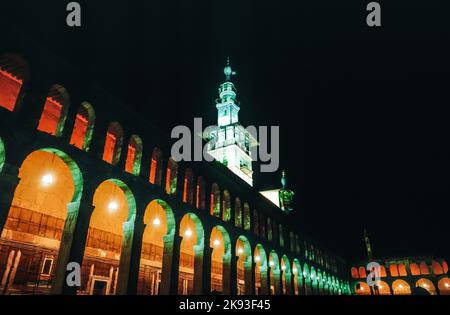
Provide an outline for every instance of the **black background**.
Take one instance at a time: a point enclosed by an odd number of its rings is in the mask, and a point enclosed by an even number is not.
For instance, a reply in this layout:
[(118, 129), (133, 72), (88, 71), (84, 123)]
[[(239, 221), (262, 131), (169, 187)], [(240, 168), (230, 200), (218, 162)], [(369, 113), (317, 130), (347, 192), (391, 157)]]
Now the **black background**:
[[(335, 252), (344, 255), (350, 262), (365, 258), (362, 231), (367, 226), (375, 257), (431, 255), (449, 257), (449, 120), (449, 17), (440, 0), (414, 0), (379, 1), (382, 7), (382, 27), (374, 29), (366, 25), (366, 6), (369, 0), (336, 1), (332, 0), (273, 1), (233, 0), (82, 1), (82, 28), (66, 27), (66, 1), (3, 0), (0, 6), (2, 32), (8, 32), (8, 27), (17, 27), (84, 72), (86, 81), (101, 85), (168, 133), (177, 124), (191, 125), (194, 117), (203, 117), (205, 124), (213, 124), (216, 120), (215, 100), (218, 85), (223, 79), (223, 67), (227, 55), (238, 74), (235, 79), (241, 104), (240, 119), (243, 125), (279, 125), (281, 129), (281, 167), (287, 170), (289, 185), (296, 193), (295, 217), (299, 225)], [(280, 173), (258, 175), (257, 187), (279, 187)]]

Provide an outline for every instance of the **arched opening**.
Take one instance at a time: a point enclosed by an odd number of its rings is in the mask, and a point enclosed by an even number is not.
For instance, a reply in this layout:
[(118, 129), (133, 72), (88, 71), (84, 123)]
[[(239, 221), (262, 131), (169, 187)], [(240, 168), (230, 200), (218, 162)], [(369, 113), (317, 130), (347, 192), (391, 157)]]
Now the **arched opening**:
[(296, 295), (300, 295), (302, 292), (302, 274), (301, 265), (298, 260), (299, 259), (295, 259), (293, 260), (292, 269), (292, 274), (294, 278), (293, 283), (294, 287), (293, 290), (293, 294)]
[(252, 263), (252, 253), (249, 241), (246, 237), (241, 235), (238, 239), (236, 243), (236, 251), (235, 255), (238, 257), (237, 264), (237, 291), (238, 295), (249, 294), (251, 293), (252, 271), (251, 265)]
[(351, 275), (353, 279), (358, 279), (359, 277), (358, 269), (356, 267), (352, 267), (351, 270)]
[(433, 283), (428, 279), (422, 278), (418, 280), (415, 285), (416, 287), (420, 287), (426, 290), (429, 294), (434, 295), (436, 295), (437, 294), (436, 289)]
[(444, 273), (443, 269), (440, 263), (436, 261), (433, 260), (432, 262), (432, 266), (433, 274), (436, 275), (440, 275)]
[(444, 277), (438, 281), (438, 287), (440, 295), (450, 295), (450, 280), (448, 277)]
[(28, 78), (28, 67), (25, 61), (20, 57), (13, 54), (9, 53), (1, 56), (0, 59), (0, 106), (10, 111), (14, 111), (19, 100), (24, 83)]
[(44, 108), (39, 121), (38, 128), (39, 131), (45, 132), (55, 136), (61, 136), (66, 118), (69, 105), (69, 95), (64, 87), (57, 85), (53, 85), (50, 89), (44, 105)]
[(359, 267), (359, 277), (363, 279), (367, 278), (366, 277), (366, 272), (365, 267), (361, 267), (363, 266)]
[(166, 177), (166, 193), (171, 195), (176, 193), (177, 187), (178, 168), (178, 164), (173, 158), (169, 158), (168, 163)]
[(101, 183), (97, 188), (93, 197), (93, 205), (94, 209), (90, 219), (81, 272), (81, 286), (79, 292), (81, 294), (104, 295), (114, 294), (118, 293), (118, 288), (121, 284), (119, 280), (120, 275), (119, 272), (125, 272), (119, 269), (120, 262), (123, 258), (122, 255), (129, 254), (134, 227), (136, 208), (134, 197), (129, 188), (122, 181), (115, 179), (110, 179)]
[(311, 283), (312, 293), (316, 295), (318, 294), (318, 290), (317, 275), (314, 266), (311, 266), (310, 269), (310, 275)]
[(376, 282), (375, 292), (376, 292), (380, 295), (391, 295), (391, 291), (389, 285), (384, 281), (379, 280), (379, 281)]
[(420, 263), (420, 270), (422, 275), (426, 275), (430, 274), (428, 266), (426, 263), (426, 261), (425, 263), (424, 261)]
[(392, 286), (393, 294), (396, 295), (410, 295), (411, 293), (410, 287), (408, 283), (405, 281), (400, 279), (393, 281)]
[(248, 203), (246, 202), (244, 203), (243, 220), (244, 230), (249, 231), (251, 230), (251, 222), (250, 211), (250, 207)]
[(229, 190), (224, 190), (223, 197), (223, 203), (222, 207), (223, 211), (222, 217), (223, 221), (228, 222), (231, 220), (231, 200), (230, 193), (227, 191)]
[(163, 158), (162, 151), (158, 148), (154, 148), (152, 155), (150, 171), (149, 180), (151, 184), (155, 184), (161, 186), (162, 182), (163, 170)]
[(5, 147), (3, 141), (0, 136), (0, 174), (2, 170), (6, 159), (6, 152)]
[(211, 256), (211, 291), (217, 293), (230, 294), (230, 274), (231, 252), (231, 241), (228, 232), (221, 226), (217, 226), (212, 229), (210, 240), (210, 246), (213, 250)]
[(399, 264), (398, 267), (398, 272), (399, 276), (407, 276), (407, 273), (406, 268), (404, 264)]
[(185, 171), (184, 181), (183, 186), (183, 202), (193, 205), (194, 201), (194, 176), (193, 171), (189, 168), (188, 167)]
[(254, 280), (255, 278), (255, 295), (268, 295), (267, 284), (267, 258), (265, 250), (261, 244), (257, 244), (254, 251), (255, 271)]
[(442, 261), (443, 273), (446, 274), (448, 273), (448, 266), (445, 260)]
[(162, 274), (164, 251), (167, 250), (166, 246), (171, 246), (167, 242), (173, 242), (173, 237), (175, 229), (175, 219), (172, 210), (168, 204), (162, 200), (156, 199), (149, 203), (145, 211), (144, 220), (145, 228), (142, 241), (141, 256), (138, 281), (137, 293), (144, 295), (159, 295), (162, 278)]
[(91, 142), (95, 121), (95, 112), (91, 104), (87, 102), (83, 102), (80, 107), (76, 116), (75, 122), (70, 141), (70, 144), (80, 149), (85, 151), (89, 151), (89, 146)]
[(260, 231), (259, 236), (263, 238), (264, 239), (266, 239), (266, 221), (263, 213), (260, 212), (259, 215), (259, 229)]
[(384, 265), (380, 265), (380, 277), (387, 277), (386, 270), (385, 266)]
[(410, 269), (411, 275), (417, 276), (415, 275), (420, 275), (420, 270), (419, 266), (415, 263), (411, 263), (410, 265)]
[(358, 282), (355, 286), (355, 293), (358, 295), (371, 295), (371, 290), (368, 284), (364, 282)]
[(61, 265), (58, 261), (62, 236), (63, 232), (75, 224), (83, 186), (82, 174), (74, 161), (63, 152), (55, 149), (48, 148), (35, 151), (28, 155), (19, 169), (19, 175), (20, 181), (15, 191), (6, 222), (0, 238), (0, 257), (5, 258), (0, 260), (0, 279), (12, 292), (41, 294), (49, 292), (57, 270)]
[(311, 281), (309, 269), (309, 266), (305, 263), (303, 266), (303, 279), (304, 289), (305, 295), (310, 295), (312, 294), (311, 287)]
[(291, 270), (291, 266), (288, 257), (284, 254), (281, 260), (281, 278), (282, 290), (282, 294), (286, 295), (287, 294), (291, 294), (291, 275), (292, 277)]
[(142, 150), (143, 146), (141, 138), (137, 135), (132, 135), (129, 142), (128, 146), (127, 155), (125, 166), (125, 171), (131, 174), (138, 176), (140, 172), (142, 154)]
[(399, 273), (398, 275), (398, 269), (396, 264), (391, 264), (389, 267), (391, 277), (398, 277)]
[(202, 273), (203, 261), (204, 239), (204, 230), (201, 222), (195, 214), (191, 213), (187, 213), (182, 219), (180, 223), (180, 235), (182, 239), (180, 247), (179, 277), (178, 286), (178, 294), (182, 295), (201, 294), (202, 292)]
[(280, 261), (276, 252), (272, 250), (270, 253), (269, 258), (270, 276), (269, 274), (270, 280), (270, 291), (271, 295), (279, 295), (281, 294), (280, 281), (281, 272), (280, 271)]
[(206, 184), (204, 179), (203, 176), (199, 176), (197, 179), (196, 192), (196, 208), (199, 209), (205, 209), (206, 205)]
[(221, 195), (219, 186), (215, 183), (213, 183), (211, 187), (210, 202), (210, 214), (219, 218), (221, 217), (221, 209), (220, 193)]
[(235, 214), (235, 226), (237, 227), (242, 228), (242, 208), (240, 199), (237, 197), (236, 196), (234, 208)]
[(122, 149), (123, 139), (123, 130), (120, 124), (116, 122), (113, 122), (109, 124), (106, 136), (103, 156), (103, 160), (108, 163), (113, 165), (117, 165), (120, 159)]

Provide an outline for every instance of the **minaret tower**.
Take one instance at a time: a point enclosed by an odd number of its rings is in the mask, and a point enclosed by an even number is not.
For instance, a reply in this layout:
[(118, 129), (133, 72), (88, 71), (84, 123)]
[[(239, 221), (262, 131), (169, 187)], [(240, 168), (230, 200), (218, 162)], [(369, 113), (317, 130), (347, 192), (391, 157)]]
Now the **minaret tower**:
[(367, 254), (369, 261), (372, 261), (373, 258), (372, 253), (371, 245), (370, 240), (368, 236), (367, 230), (365, 228), (364, 231), (364, 239), (366, 247)]
[(225, 80), (219, 87), (219, 97), (216, 101), (216, 107), (218, 112), (217, 125), (217, 129), (209, 132), (206, 136), (208, 140), (208, 153), (216, 160), (227, 166), (230, 170), (244, 180), (251, 186), (253, 186), (253, 178), (251, 148), (257, 145), (257, 141), (239, 122), (238, 117), (238, 113), (240, 109), (239, 103), (236, 99), (237, 92), (231, 77), (237, 73), (232, 70), (228, 57), (224, 70)]

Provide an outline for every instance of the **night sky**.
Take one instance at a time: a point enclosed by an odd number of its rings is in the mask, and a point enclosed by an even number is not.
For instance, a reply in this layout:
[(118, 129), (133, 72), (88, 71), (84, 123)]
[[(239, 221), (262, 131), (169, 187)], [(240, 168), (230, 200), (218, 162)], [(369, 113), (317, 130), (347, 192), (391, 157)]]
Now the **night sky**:
[[(304, 0), (288, 1), (215, 0), (80, 1), (83, 10), (82, 28), (72, 29), (65, 25), (67, 1), (4, 0), (0, 6), (2, 33), (14, 27), (36, 40), (85, 73), (85, 81), (100, 85), (168, 133), (177, 124), (191, 125), (195, 117), (203, 117), (205, 124), (216, 123), (215, 101), (218, 86), (223, 80), (223, 67), (227, 55), (238, 74), (234, 79), (241, 104), (240, 120), (243, 125), (279, 125), (281, 130), (281, 168), (286, 169), (290, 188), (296, 192), (296, 206), (293, 215), (300, 226), (326, 246), (352, 262), (365, 258), (362, 233), (364, 226), (368, 229), (375, 257), (433, 255), (450, 258), (449, 233), (450, 187), (449, 114), (450, 54), (448, 18), (439, 1), (382, 1), (382, 28), (372, 29), (365, 24), (367, 1)], [(258, 175), (256, 185), (263, 188), (280, 187), (280, 172)]]

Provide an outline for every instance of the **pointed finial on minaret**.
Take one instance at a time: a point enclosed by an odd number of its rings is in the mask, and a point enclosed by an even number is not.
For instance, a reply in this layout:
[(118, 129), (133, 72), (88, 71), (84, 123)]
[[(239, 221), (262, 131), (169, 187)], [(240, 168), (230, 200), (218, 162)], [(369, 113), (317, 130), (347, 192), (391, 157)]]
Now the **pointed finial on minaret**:
[(369, 261), (372, 261), (373, 256), (372, 255), (372, 251), (370, 242), (367, 231), (368, 230), (364, 229), (364, 239), (366, 247), (367, 254)]
[(286, 187), (287, 181), (286, 177), (286, 173), (284, 169), (282, 172), (281, 185), (282, 183), (282, 189), (285, 189)]
[(232, 75), (236, 75), (236, 72), (232, 70), (230, 63), (230, 59), (228, 56), (227, 59), (226, 65), (224, 69), (224, 72), (226, 81), (230, 81)]

